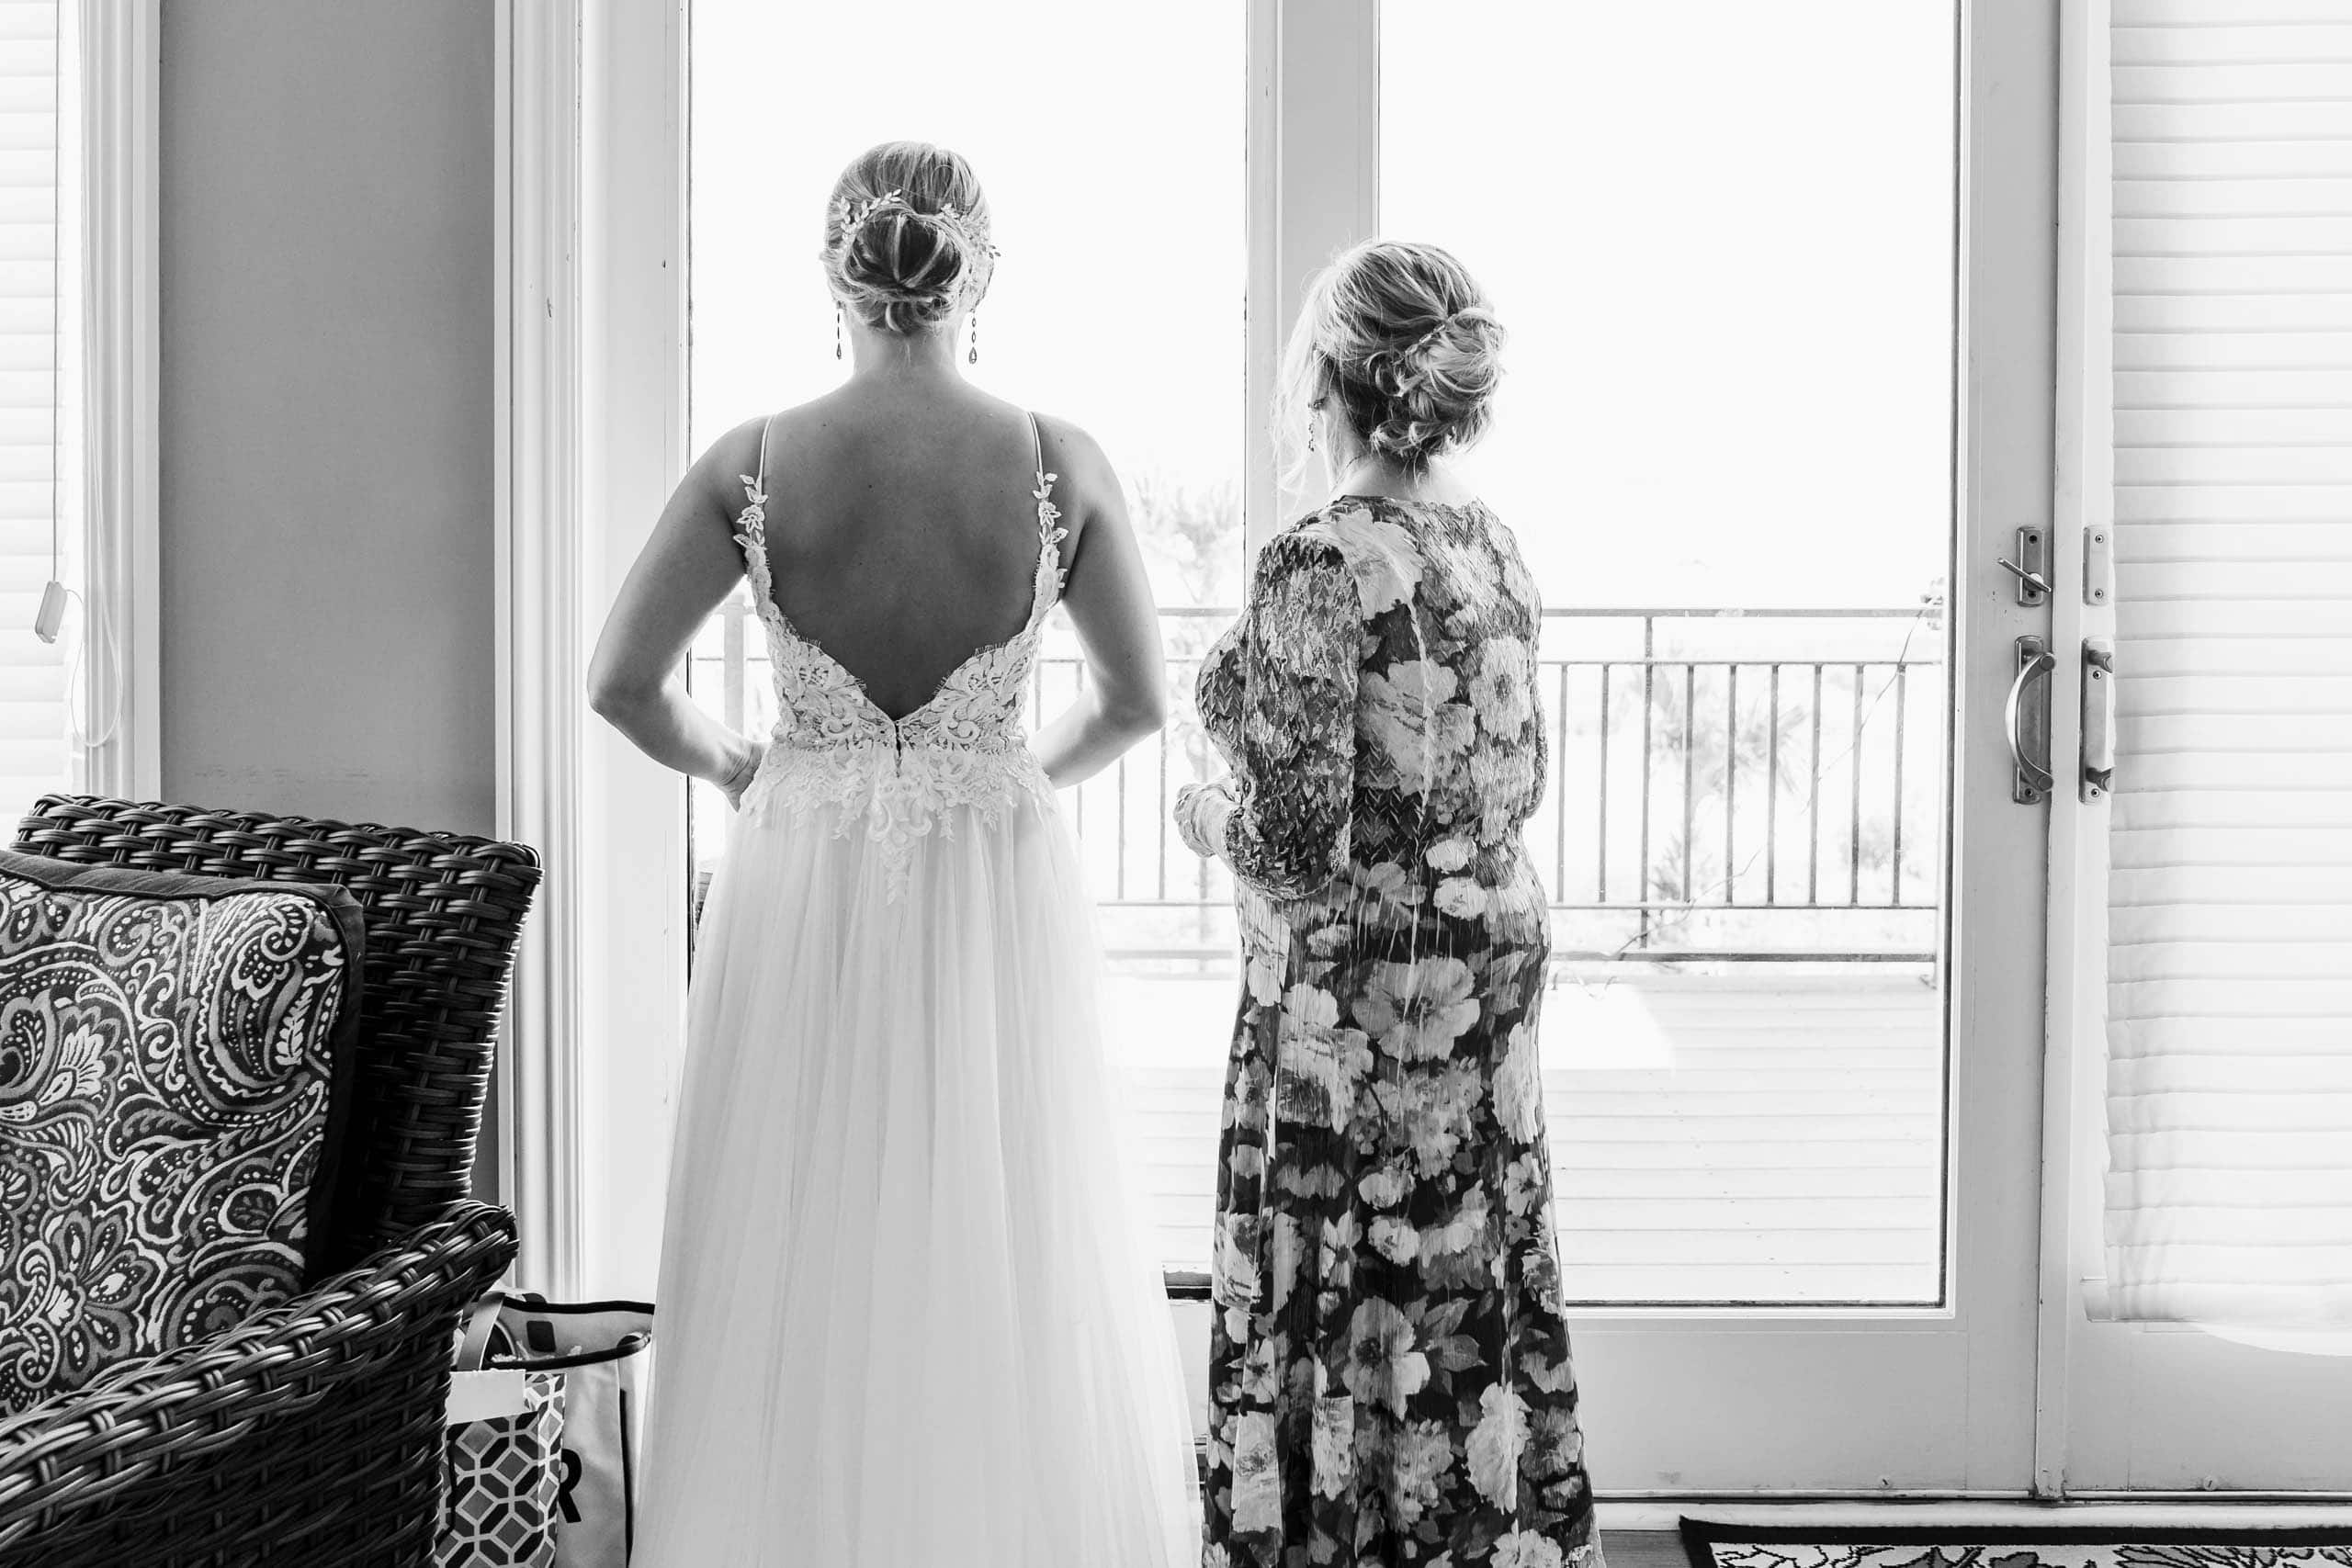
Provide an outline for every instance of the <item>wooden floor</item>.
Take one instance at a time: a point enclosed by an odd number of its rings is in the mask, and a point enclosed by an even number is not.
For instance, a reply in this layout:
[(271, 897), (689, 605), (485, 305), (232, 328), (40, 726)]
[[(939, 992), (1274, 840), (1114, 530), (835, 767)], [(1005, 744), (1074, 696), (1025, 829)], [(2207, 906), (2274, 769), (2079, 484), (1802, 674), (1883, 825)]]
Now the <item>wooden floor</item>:
[[(1578, 1303), (1932, 1301), (1937, 1292), (1944, 1081), (1940, 998), (1919, 968), (1859, 964), (1842, 972), (1792, 975), (1758, 964), (1714, 976), (1620, 971), (1595, 977), (1561, 974), (1545, 1003), (1542, 1042), (1549, 1130), (1567, 1290)], [(1114, 978), (1110, 1001), (1157, 1246), (1171, 1264), (1206, 1266), (1226, 1043), (1235, 1006), (1233, 981)]]

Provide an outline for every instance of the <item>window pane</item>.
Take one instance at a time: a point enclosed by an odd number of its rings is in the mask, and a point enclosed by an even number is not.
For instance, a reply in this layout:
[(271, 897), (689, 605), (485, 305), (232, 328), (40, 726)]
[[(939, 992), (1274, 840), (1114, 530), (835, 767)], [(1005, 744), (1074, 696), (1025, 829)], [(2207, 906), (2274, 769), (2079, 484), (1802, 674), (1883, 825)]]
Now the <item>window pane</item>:
[[(834, 317), (817, 257), (831, 182), (853, 156), (884, 139), (925, 139), (965, 153), (988, 189), (1001, 260), (979, 316), (978, 382), (1013, 401), (1077, 421), (1100, 441), (1124, 479), (1163, 614), (1173, 701), (1168, 730), (1065, 801), (1102, 907), (1117, 1049), (1136, 1074), (1154, 1175), (1151, 1218), (1167, 1256), (1204, 1260), (1221, 1072), (1235, 983), (1229, 886), (1181, 847), (1166, 819), (1175, 788), (1212, 771), (1190, 697), (1199, 653), (1235, 614), (1241, 585), (1240, 469), (1246, 34), (1240, 6), (1130, 8), (1074, 0), (1024, 0), (976, 11), (956, 0), (910, 0), (890, 11), (892, 46), (877, 55), (875, 17), (861, 10), (703, 0), (693, 9), (690, 191), (691, 437), (696, 450), (740, 421), (820, 395), (846, 371), (833, 356)], [(696, 644), (695, 694), (730, 723), (764, 731), (774, 716), (759, 627), (740, 593)], [(1064, 616), (1056, 616), (1039, 674), (1037, 704), (1050, 717), (1074, 693), (1081, 667)], [(727, 808), (712, 788), (695, 786), (693, 826), (697, 890), (723, 850)]]
[(1582, 1301), (1935, 1302), (1942, 1286), (1943, 1014), (1937, 981), (1945, 840), (1942, 581), (1951, 547), (1955, 25), (1949, 6), (1865, 0), (1536, 7), (1498, 0), (1385, 0), (1382, 15), (1381, 229), (1452, 249), (1487, 287), (1510, 335), (1495, 429), (1464, 468), (1516, 533), (1547, 597), (1544, 670), (1554, 774), (1530, 840), (1554, 897), (1556, 969), (1544, 1039), (1567, 1286)]
[[(1671, 6), (1525, 6), (1504, 0), (1386, 0), (1384, 11), (1380, 222), (1385, 234), (1443, 243), (1489, 288), (1510, 333), (1496, 429), (1469, 465), (1555, 597), (1574, 604), (1912, 605), (1945, 571), (1950, 488), (1953, 243), (1953, 15), (1946, 6), (1846, 0), (1761, 6), (1728, 0)], [(1478, 103), (1433, 88), (1425, 63), (1475, 51)]]

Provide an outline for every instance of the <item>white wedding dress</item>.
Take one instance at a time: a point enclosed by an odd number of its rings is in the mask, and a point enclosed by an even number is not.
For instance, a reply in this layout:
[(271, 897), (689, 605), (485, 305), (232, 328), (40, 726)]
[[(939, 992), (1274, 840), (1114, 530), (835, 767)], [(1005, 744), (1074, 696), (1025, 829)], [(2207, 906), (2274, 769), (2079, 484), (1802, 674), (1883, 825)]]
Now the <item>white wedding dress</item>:
[(1038, 554), (1026, 626), (1009, 641), (975, 651), (921, 708), (895, 721), (775, 607), (766, 554), (765, 441), (737, 532), (773, 657), (780, 717), (709, 891), (698, 937), (658, 1290), (657, 1358), (633, 1568), (1190, 1568), (1199, 1554), (1194, 1455), (1170, 1315), (1133, 1224), (1097, 1009), (1091, 904), (1056, 797), (1022, 729), (1023, 695), (1061, 577), (1052, 479), (1036, 463)]

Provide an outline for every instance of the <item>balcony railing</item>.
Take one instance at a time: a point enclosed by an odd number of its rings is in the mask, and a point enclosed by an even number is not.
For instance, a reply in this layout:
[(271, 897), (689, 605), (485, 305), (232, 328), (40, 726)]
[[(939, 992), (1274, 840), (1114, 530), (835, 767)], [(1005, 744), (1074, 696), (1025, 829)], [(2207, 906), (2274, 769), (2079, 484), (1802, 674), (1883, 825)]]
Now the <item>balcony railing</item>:
[[(1947, 712), (1940, 605), (1899, 609), (1548, 609), (1538, 672), (1549, 742), (1544, 802), (1525, 830), (1555, 914), (1555, 955), (1597, 962), (1927, 962), (1936, 953), (1942, 873)], [(1190, 700), (1202, 655), (1237, 613), (1229, 608), (1163, 609), (1171, 697), (1169, 727), (1067, 798), (1070, 818), (1101, 898), (1104, 940), (1115, 957), (1186, 964), (1230, 956), (1230, 885), (1223, 869), (1185, 851), (1168, 817), (1177, 789), (1220, 771)], [(771, 720), (767, 662), (744, 600), (732, 597), (695, 649), (695, 687), (730, 725), (763, 728)], [(1084, 663), (1065, 632), (1050, 639), (1034, 679), (1033, 708), (1050, 714), (1082, 686)]]

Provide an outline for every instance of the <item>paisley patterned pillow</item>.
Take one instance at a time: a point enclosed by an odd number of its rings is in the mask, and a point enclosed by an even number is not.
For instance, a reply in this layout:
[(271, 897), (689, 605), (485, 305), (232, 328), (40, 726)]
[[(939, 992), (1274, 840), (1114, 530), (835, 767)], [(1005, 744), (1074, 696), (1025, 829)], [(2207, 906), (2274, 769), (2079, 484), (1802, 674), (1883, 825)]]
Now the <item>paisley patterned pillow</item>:
[(363, 937), (357, 903), (342, 888), (84, 867), (0, 851), (0, 1414), (81, 1385), (107, 1363), (201, 1341), (300, 1292), (321, 1234), (353, 1077)]

